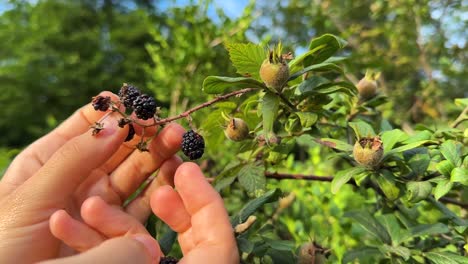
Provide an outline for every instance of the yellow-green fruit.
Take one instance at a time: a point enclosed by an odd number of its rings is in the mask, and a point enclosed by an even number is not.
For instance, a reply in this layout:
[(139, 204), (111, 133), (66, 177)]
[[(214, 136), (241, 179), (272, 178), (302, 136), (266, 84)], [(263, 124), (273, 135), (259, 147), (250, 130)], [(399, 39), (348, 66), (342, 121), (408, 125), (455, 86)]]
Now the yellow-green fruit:
[(288, 65), (284, 62), (280, 62), (276, 63), (272, 62), (267, 58), (262, 64), (259, 73), (262, 80), (266, 86), (275, 90), (281, 92), (287, 81), (289, 77), (289, 69)]
[(383, 145), (379, 136), (374, 137), (362, 138), (355, 143), (353, 150), (353, 154), (354, 158), (359, 164), (370, 167), (373, 167), (379, 164), (382, 158), (383, 154)]
[(370, 99), (376, 95), (377, 91), (377, 84), (375, 80), (371, 80), (364, 78), (360, 80), (356, 86), (358, 90), (359, 94), (359, 95), (362, 99), (366, 100)]
[(249, 136), (249, 129), (247, 123), (243, 120), (239, 118), (231, 118), (231, 119), (225, 130), (225, 134), (230, 140), (237, 141), (241, 141), (248, 138)]

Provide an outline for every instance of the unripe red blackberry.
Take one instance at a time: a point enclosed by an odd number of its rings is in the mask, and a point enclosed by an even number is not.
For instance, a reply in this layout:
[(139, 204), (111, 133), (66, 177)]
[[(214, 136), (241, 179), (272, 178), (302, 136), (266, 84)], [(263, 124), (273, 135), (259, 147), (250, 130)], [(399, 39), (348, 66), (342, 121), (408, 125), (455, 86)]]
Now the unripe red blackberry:
[(97, 111), (104, 111), (104, 112), (108, 110), (110, 106), (111, 100), (110, 96), (100, 96), (100, 95), (93, 98), (92, 103), (93, 108)]
[(121, 102), (123, 103), (126, 108), (131, 108), (133, 107), (133, 103), (136, 99), (137, 97), (141, 95), (141, 93), (139, 89), (137, 87), (124, 83), (119, 92), (119, 97)]
[(178, 259), (174, 258), (175, 257), (165, 256), (160, 258), (160, 262), (158, 263), (163, 264), (174, 264), (178, 263)]
[(382, 158), (383, 154), (383, 144), (379, 136), (375, 136), (377, 137), (372, 137), (362, 138), (357, 141), (356, 142), (353, 149), (353, 154), (354, 158), (359, 164), (370, 167), (373, 167), (379, 164)]
[(146, 94), (143, 94), (139, 96), (133, 101), (133, 108), (136, 115), (139, 119), (147, 120), (153, 117), (156, 111), (156, 102), (154, 98), (153, 97)]
[(204, 138), (199, 134), (192, 130), (190, 130), (185, 133), (184, 132), (181, 148), (184, 154), (191, 160), (195, 160), (201, 158), (204, 152), (205, 145)]
[(246, 122), (243, 120), (239, 118), (231, 118), (231, 119), (225, 130), (225, 134), (230, 140), (237, 141), (241, 141), (249, 137), (249, 128)]

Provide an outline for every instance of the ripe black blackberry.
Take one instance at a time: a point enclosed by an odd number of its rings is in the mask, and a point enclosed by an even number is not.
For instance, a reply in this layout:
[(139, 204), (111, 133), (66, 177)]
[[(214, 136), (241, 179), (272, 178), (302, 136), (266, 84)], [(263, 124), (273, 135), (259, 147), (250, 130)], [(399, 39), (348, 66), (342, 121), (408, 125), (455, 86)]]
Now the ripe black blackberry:
[(205, 145), (204, 138), (199, 134), (192, 130), (190, 130), (185, 133), (184, 132), (181, 148), (184, 154), (191, 160), (195, 160), (201, 158), (204, 152)]
[(110, 96), (100, 96), (100, 95), (93, 98), (92, 103), (93, 108), (97, 111), (104, 111), (104, 112), (108, 110), (110, 106), (111, 100)]
[(131, 108), (133, 107), (133, 103), (137, 98), (137, 97), (141, 95), (141, 94), (140, 90), (136, 87), (131, 85), (124, 84), (120, 90), (119, 92), (119, 96), (120, 100), (124, 105), (125, 107), (130, 109)]
[(154, 98), (146, 94), (143, 94), (139, 96), (133, 101), (133, 108), (136, 115), (139, 119), (147, 120), (153, 117), (156, 111), (156, 102)]
[(162, 257), (160, 258), (160, 262), (158, 263), (163, 264), (174, 264), (178, 263), (178, 259), (174, 258), (175, 257), (165, 256), (167, 257)]

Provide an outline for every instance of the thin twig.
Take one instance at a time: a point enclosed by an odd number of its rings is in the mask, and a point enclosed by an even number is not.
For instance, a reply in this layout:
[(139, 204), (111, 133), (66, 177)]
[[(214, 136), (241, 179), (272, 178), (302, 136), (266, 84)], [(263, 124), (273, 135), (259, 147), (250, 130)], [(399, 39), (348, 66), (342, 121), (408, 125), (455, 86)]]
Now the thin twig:
[(280, 180), (286, 179), (305, 180), (322, 181), (326, 182), (330, 182), (334, 179), (333, 178), (332, 176), (320, 176), (314, 175), (294, 174), (290, 174), (274, 172), (265, 172), (265, 177)]
[(464, 203), (460, 201), (450, 198), (446, 197), (442, 197), (438, 200), (444, 203), (452, 204), (457, 205), (464, 209), (468, 209), (468, 203)]
[(465, 107), (465, 108), (462, 112), (457, 118), (451, 125), (452, 128), (455, 128), (463, 122), (467, 120), (468, 120), (468, 115), (467, 117), (468, 111), (468, 107)]

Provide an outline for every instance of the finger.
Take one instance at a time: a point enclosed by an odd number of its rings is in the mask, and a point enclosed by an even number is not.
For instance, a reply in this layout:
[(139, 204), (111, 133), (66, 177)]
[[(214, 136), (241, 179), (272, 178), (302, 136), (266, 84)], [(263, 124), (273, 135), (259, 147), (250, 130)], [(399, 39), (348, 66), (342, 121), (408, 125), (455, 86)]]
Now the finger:
[(132, 201), (126, 206), (125, 211), (137, 219), (142, 223), (146, 221), (151, 212), (150, 203), (150, 198), (152, 193), (161, 186), (168, 185), (174, 186), (174, 175), (177, 168), (181, 163), (182, 165), (182, 160), (177, 156), (173, 156), (162, 164), (157, 176), (149, 185), (143, 192), (143, 193), (136, 198)]
[(207, 181), (198, 166), (194, 163), (187, 162), (181, 165), (176, 172), (175, 177), (175, 185), (187, 211), (191, 216), (191, 223), (194, 235), (195, 242), (201, 243), (205, 242), (222, 243), (235, 243), (232, 229), (227, 212), (224, 206), (222, 198)]
[[(3, 185), (10, 186), (9, 191), (21, 184), (36, 172), (41, 167), (47, 162), (52, 155), (68, 141), (73, 138), (86, 132), (92, 124), (106, 114), (105, 112), (99, 111), (95, 111), (90, 103), (76, 111), (73, 115), (66, 120), (60, 125), (48, 134), (36, 141), (19, 154), (12, 163), (2, 180)], [(117, 100), (117, 96), (110, 92), (101, 92), (100, 96), (110, 96), (113, 101)]]
[(127, 132), (127, 128), (123, 129), (116, 126), (117, 114), (110, 115), (101, 122), (104, 124), (105, 129), (98, 134), (93, 136), (89, 131), (70, 140), (59, 149), (36, 174), (23, 184), (20, 188), (24, 195), (32, 196), (31, 200), (50, 206), (57, 206), (64, 209), (67, 198), (72, 195), (81, 182), (89, 176), (93, 170), (99, 167), (111, 157), (123, 142)]
[(67, 212), (63, 210), (59, 210), (54, 213), (51, 217), (49, 223), (50, 229), (52, 233), (55, 237), (59, 239), (67, 245), (77, 251), (82, 252), (94, 247), (104, 242), (106, 238), (93, 229), (87, 225), (83, 223), (72, 218)]
[(131, 194), (135, 192), (145, 179), (161, 166), (164, 161), (174, 155), (179, 150), (182, 139), (182, 136), (185, 131), (180, 125), (173, 123), (164, 128), (155, 139), (152, 140), (149, 146), (149, 152), (144, 152), (136, 151), (129, 156), (111, 175), (110, 179), (112, 187), (120, 196), (122, 200), (126, 200)]
[(81, 208), (81, 214), (83, 219), (89, 226), (108, 237), (112, 237), (121, 236), (127, 234), (136, 234), (140, 233), (144, 234), (148, 232), (143, 225), (136, 219), (114, 206), (111, 206), (105, 203), (100, 197), (96, 196), (87, 199), (83, 204)]
[(158, 243), (153, 238), (148, 235), (138, 235), (131, 237), (120, 237), (108, 240), (96, 247), (84, 253), (75, 256), (48, 261), (40, 262), (43, 264), (71, 264), (92, 263), (115, 264), (136, 263), (140, 264), (147, 263), (159, 263), (161, 252)]
[(191, 226), (191, 217), (185, 208), (184, 204), (181, 198), (177, 192), (170, 186), (166, 185), (161, 187), (157, 189), (151, 197), (151, 207), (154, 213), (162, 220), (171, 227), (171, 229), (179, 233), (183, 233), (188, 230)]

